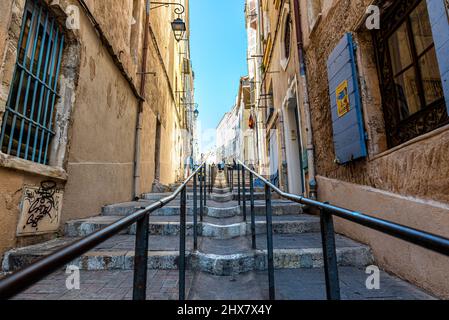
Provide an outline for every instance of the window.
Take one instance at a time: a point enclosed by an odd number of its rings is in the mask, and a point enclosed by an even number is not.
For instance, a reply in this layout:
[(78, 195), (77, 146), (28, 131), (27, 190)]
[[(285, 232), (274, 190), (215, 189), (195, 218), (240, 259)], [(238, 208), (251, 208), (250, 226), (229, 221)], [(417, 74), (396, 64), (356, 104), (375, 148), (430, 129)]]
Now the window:
[(265, 94), (264, 96), (266, 107), (265, 114), (266, 122), (268, 123), (271, 119), (274, 113), (275, 108), (274, 107), (273, 90), (273, 86), (271, 82), (270, 84), (269, 90), (268, 94)]
[(399, 1), (384, 17), (384, 27), (374, 35), (377, 49), (379, 71), (380, 75), (385, 120), (390, 148), (396, 146), (418, 136), (431, 131), (449, 122), (444, 99), (442, 84), (427, 8), (426, 1), (422, 0)]
[(284, 39), (284, 54), (286, 59), (288, 59), (290, 55), (291, 41), (291, 18), (290, 14), (288, 14), (285, 22)]
[(55, 18), (51, 14), (38, 0), (28, 0), (26, 4), (18, 47), (17, 59), (15, 69), (1, 129), (0, 144), (3, 153), (42, 164), (48, 164), (48, 153), (49, 145), (54, 134), (52, 130), (54, 109), (58, 95), (58, 80), (64, 43), (64, 36), (60, 31)]
[(283, 70), (286, 71), (289, 62), (291, 51), (291, 43), (292, 23), (291, 16), (288, 4), (285, 4), (284, 7), (282, 17), (281, 39), (281, 47), (280, 64)]

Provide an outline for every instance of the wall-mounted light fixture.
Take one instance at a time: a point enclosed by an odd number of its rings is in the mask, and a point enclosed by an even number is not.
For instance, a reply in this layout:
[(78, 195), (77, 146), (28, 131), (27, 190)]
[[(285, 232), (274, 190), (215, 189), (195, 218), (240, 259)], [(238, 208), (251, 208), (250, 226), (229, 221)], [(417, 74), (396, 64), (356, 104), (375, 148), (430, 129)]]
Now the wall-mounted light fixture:
[(181, 41), (184, 37), (184, 35), (187, 30), (185, 22), (182, 20), (181, 15), (185, 12), (185, 8), (182, 4), (173, 2), (161, 2), (151, 1), (151, 5), (156, 5), (149, 10), (153, 10), (164, 6), (166, 7), (171, 6), (176, 6), (175, 10), (174, 8), (174, 13), (178, 15), (178, 16), (171, 24), (172, 29), (174, 34), (174, 36), (177, 42)]

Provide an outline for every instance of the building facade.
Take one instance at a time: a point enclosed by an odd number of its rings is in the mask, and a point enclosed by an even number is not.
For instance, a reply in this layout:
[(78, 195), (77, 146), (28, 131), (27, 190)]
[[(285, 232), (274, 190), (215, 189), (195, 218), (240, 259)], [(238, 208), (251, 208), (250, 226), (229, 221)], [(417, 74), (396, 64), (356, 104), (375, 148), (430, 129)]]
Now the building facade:
[(294, 31), (295, 23), (294, 5), (293, 1), (248, 0), (246, 7), (248, 42), (249, 80), (251, 84), (251, 114), (256, 124), (253, 132), (255, 136), (253, 147), (260, 173), (270, 177), (271, 181), (278, 185), (282, 189), (295, 194), (303, 194), (307, 191), (308, 163), (306, 149), (306, 138), (304, 122), (305, 116), (303, 109), (299, 107), (301, 103), (300, 79), (299, 74), (300, 66), (297, 47), (297, 38)]
[(176, 181), (183, 176), (183, 157), (190, 152), (184, 131), (191, 128), (188, 105), (193, 104), (193, 80), (187, 38), (176, 41), (169, 22), (180, 16), (189, 25), (188, 0), (180, 0), (186, 11), (181, 15), (174, 14), (173, 8), (157, 7), (144, 0), (113, 0), (109, 1), (85, 0), (16, 0), (3, 2), (0, 17), (0, 117), (1, 139), (0, 168), (0, 255), (10, 248), (38, 242), (54, 237), (67, 220), (97, 215), (103, 205), (132, 200), (162, 184), (167, 185)]
[[(251, 92), (252, 112), (257, 119), (255, 130), (257, 162), (268, 169), (264, 173), (285, 190), (314, 198), (411, 227), (447, 237), (449, 236), (449, 158), (449, 6), (446, 0), (367, 1), (333, 0), (248, 0), (246, 8), (248, 39), (249, 77), (253, 87)], [(445, 271), (449, 266), (447, 258), (356, 225), (336, 219), (336, 231), (372, 246), (376, 261), (382, 268), (420, 286), (438, 296), (449, 298), (449, 283)], [(263, 166), (259, 165), (259, 171), (263, 173)]]
[(217, 163), (221, 163), (232, 164), (234, 160), (237, 161), (240, 157), (242, 151), (241, 144), (242, 137), (240, 128), (242, 115), (239, 103), (235, 103), (231, 111), (226, 113), (216, 128), (216, 148), (215, 157)]

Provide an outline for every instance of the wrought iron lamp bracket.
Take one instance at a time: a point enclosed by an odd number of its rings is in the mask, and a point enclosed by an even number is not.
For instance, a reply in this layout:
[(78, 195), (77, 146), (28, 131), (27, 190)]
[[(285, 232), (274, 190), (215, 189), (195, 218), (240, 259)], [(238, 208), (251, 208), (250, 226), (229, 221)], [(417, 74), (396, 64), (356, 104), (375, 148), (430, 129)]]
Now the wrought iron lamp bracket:
[(161, 7), (166, 6), (164, 7), (172, 6), (176, 6), (175, 10), (174, 8), (174, 13), (180, 16), (181, 15), (185, 12), (185, 8), (182, 4), (174, 2), (161, 2), (151, 1), (151, 5), (155, 5), (155, 6), (150, 8), (150, 10), (154, 10)]

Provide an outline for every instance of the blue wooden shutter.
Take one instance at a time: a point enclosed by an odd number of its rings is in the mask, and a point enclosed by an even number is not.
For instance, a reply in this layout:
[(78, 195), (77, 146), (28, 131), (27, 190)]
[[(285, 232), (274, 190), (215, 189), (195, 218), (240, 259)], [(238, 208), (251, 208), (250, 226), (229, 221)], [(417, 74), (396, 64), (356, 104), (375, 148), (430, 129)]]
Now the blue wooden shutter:
[(439, 64), (445, 98), (447, 108), (449, 113), (449, 15), (445, 6), (444, 0), (427, 0), (427, 3), (430, 21), (432, 28), (433, 35), (437, 56)]
[[(334, 142), (337, 162), (343, 164), (367, 156), (365, 133), (361, 108), (361, 101), (355, 57), (355, 50), (352, 35), (347, 33), (333, 51), (329, 57), (327, 64), (330, 95), (332, 114)], [(341, 87), (346, 85), (346, 95), (339, 95), (340, 101), (344, 96), (349, 97), (349, 108), (346, 108), (344, 112), (339, 111), (337, 103), (337, 88)]]

